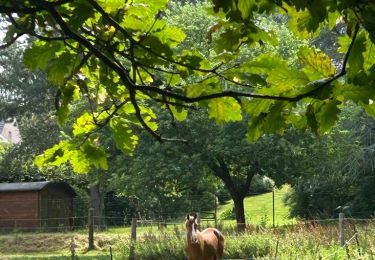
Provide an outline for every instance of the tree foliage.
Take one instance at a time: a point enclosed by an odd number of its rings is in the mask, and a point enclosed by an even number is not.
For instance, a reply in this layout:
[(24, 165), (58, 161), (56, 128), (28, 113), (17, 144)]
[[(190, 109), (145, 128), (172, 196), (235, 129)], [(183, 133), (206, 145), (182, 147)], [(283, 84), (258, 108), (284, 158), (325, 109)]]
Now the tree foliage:
[(60, 140), (61, 130), (56, 121), (54, 110), (55, 110), (54, 103), (56, 89), (49, 84), (44, 73), (33, 73), (26, 69), (22, 62), (23, 51), (28, 42), (21, 45), (15, 45), (8, 49), (0, 51), (0, 67), (4, 70), (0, 75), (2, 83), (0, 87), (0, 91), (2, 98), (0, 102), (0, 113), (3, 120), (10, 118), (16, 118), (17, 126), (20, 132), (22, 139), (20, 143), (16, 144), (6, 144), (6, 150), (1, 152), (0, 169), (0, 182), (15, 182), (45, 180), (64, 181), (76, 187), (81, 187), (86, 188), (87, 184), (86, 176), (79, 176), (75, 175), (70, 167), (65, 165), (58, 168), (47, 167), (43, 169), (39, 169), (34, 165), (34, 157), (41, 153)]
[(349, 215), (356, 216), (372, 216), (374, 209), (373, 203), (375, 196), (373, 187), (375, 179), (373, 171), (374, 170), (373, 149), (374, 144), (373, 135), (374, 120), (367, 115), (363, 110), (353, 104), (346, 107), (343, 112), (338, 124), (330, 134), (326, 135), (318, 140), (313, 141), (306, 137), (300, 140), (301, 147), (309, 152), (300, 157), (301, 162), (304, 166), (303, 174), (295, 181), (294, 189), (288, 197), (287, 202), (292, 206), (291, 215), (309, 218), (336, 217), (339, 212), (344, 212)]
[[(285, 0), (281, 1), (261, 0), (213, 0), (208, 16), (214, 16), (215, 22), (205, 34), (212, 37), (209, 57), (183, 44), (186, 39), (185, 27), (167, 23), (168, 0), (149, 1), (139, 0), (128, 2), (113, 0), (52, 0), (9, 1), (1, 0), (0, 11), (8, 25), (3, 47), (8, 47), (18, 38), (26, 34), (36, 39), (31, 47), (25, 51), (24, 62), (29, 69), (45, 71), (50, 82), (58, 88), (57, 102), (59, 122), (64, 124), (69, 114), (69, 107), (75, 100), (86, 99), (91, 105), (77, 117), (72, 137), (67, 138), (47, 151), (36, 160), (38, 165), (54, 165), (70, 162), (76, 172), (87, 172), (91, 166), (104, 169), (108, 168), (106, 151), (101, 145), (98, 133), (108, 124), (118, 147), (125, 152), (132, 153), (139, 139), (133, 127), (141, 127), (160, 141), (168, 140), (158, 130), (157, 119), (157, 107), (170, 110), (175, 117), (183, 120), (187, 105), (208, 107), (209, 117), (220, 123), (238, 121), (245, 117), (248, 121), (247, 140), (254, 141), (266, 133), (283, 133), (289, 124), (304, 129), (309, 128), (317, 134), (325, 133), (333, 127), (345, 101), (350, 100), (372, 112), (374, 95), (373, 87), (375, 76), (374, 58), (372, 46), (375, 41), (375, 25), (373, 21), (375, 5), (372, 1), (319, 1)], [(276, 52), (267, 52), (251, 60), (241, 60), (242, 50), (275, 45), (275, 32), (259, 27), (257, 14), (271, 15), (276, 13), (290, 16), (289, 26), (297, 36), (305, 39), (318, 35), (324, 27), (333, 28), (338, 20), (345, 24), (345, 34), (339, 37), (339, 50), (343, 55), (341, 64), (337, 69), (328, 55), (315, 47), (304, 47), (298, 51), (298, 62), (291, 64)]]
[[(246, 121), (230, 123), (223, 125), (218, 125), (213, 121), (208, 119), (208, 112), (202, 109), (194, 112), (184, 121), (171, 123), (167, 113), (161, 113), (159, 124), (161, 130), (171, 136), (176, 136), (187, 141), (178, 145), (174, 143), (159, 143), (153, 138), (142, 135), (141, 141), (132, 158), (125, 158), (120, 155), (110, 163), (113, 176), (111, 181), (119, 193), (138, 197), (140, 208), (155, 212), (181, 212), (188, 209), (202, 211), (212, 209), (214, 196), (223, 196), (217, 191), (223, 186), (229, 196), (235, 203), (235, 216), (240, 229), (245, 221), (245, 215), (243, 201), (248, 194), (256, 191), (252, 189), (256, 175), (273, 177), (277, 186), (287, 183), (300, 175), (301, 168), (297, 168), (299, 159), (298, 146), (287, 139), (298, 139), (294, 133), (288, 133), (284, 139), (275, 135), (262, 137), (258, 142), (250, 144), (246, 141), (245, 135), (247, 128)], [(198, 196), (201, 200), (195, 200)]]

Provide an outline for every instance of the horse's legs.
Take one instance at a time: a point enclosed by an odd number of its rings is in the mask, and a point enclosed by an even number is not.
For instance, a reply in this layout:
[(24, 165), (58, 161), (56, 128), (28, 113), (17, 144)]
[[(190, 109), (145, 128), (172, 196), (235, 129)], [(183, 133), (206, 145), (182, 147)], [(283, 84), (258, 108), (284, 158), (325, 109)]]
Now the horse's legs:
[(223, 243), (219, 243), (218, 248), (217, 255), (216, 253), (215, 260), (216, 258), (217, 256), (217, 259), (223, 259), (223, 252), (224, 250)]
[(216, 258), (219, 259), (223, 259), (224, 247), (224, 238), (220, 232), (219, 231), (215, 231), (214, 234), (216, 235), (218, 242), (217, 252), (215, 256), (215, 260)]

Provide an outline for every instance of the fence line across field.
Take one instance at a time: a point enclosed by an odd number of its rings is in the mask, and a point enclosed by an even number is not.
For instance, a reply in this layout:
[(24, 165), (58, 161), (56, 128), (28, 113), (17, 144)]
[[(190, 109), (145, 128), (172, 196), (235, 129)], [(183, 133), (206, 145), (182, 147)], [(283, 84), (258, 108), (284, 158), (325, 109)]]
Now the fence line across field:
[[(81, 219), (86, 220), (88, 216), (77, 217), (79, 216), (74, 216), (70, 217), (64, 217), (42, 218), (12, 218), (0, 219), (0, 221), (32, 221), (39, 220), (37, 221), (54, 220), (60, 220)], [(177, 225), (181, 225), (183, 222), (173, 222), (165, 220), (153, 219), (142, 219), (144, 218), (138, 219), (137, 217), (137, 223), (160, 224)], [(319, 223), (330, 222), (334, 222), (339, 220), (339, 218), (331, 218), (329, 219), (314, 219), (304, 220), (300, 222), (302, 224), (308, 224), (312, 223), (314, 224)], [(123, 220), (128, 218), (126, 217), (122, 217), (100, 216), (93, 216), (93, 219), (102, 220), (112, 219)], [(361, 218), (345, 217), (345, 221), (352, 221), (371, 222), (375, 220), (370, 218), (363, 219)], [(250, 222), (244, 223), (238, 223), (236, 222), (232, 225), (248, 225)], [(205, 222), (214, 222), (212, 219), (212, 221), (204, 219), (199, 220)], [(300, 224), (298, 223), (290, 224), (290, 226), (294, 226)], [(222, 220), (217, 222), (221, 223), (226, 222)]]
[[(375, 227), (365, 225), (365, 226), (356, 229), (355, 222), (375, 224), (374, 219), (369, 218), (367, 219), (363, 218), (345, 217), (346, 214), (340, 213), (339, 218), (319, 219), (311, 219), (299, 222), (303, 225), (325, 223), (337, 223), (338, 231), (338, 240), (341, 248), (328, 256), (326, 256), (322, 259), (328, 259), (338, 253), (341, 249), (346, 247), (352, 243), (356, 239), (358, 239), (357, 235), (367, 235), (368, 231), (375, 230)], [(98, 216), (94, 215), (94, 210), (90, 209), (87, 216), (83, 217), (48, 218), (40, 219), (43, 220), (55, 220), (82, 219), (88, 222), (84, 225), (74, 226), (74, 228), (83, 228), (89, 231), (89, 239), (88, 244), (93, 248), (95, 231), (109, 226), (104, 224), (104, 226), (98, 225), (98, 220), (112, 220), (116, 219), (120, 220), (124, 220), (124, 217)], [(137, 240), (137, 227), (142, 226), (144, 220), (142, 219), (132, 218), (131, 223), (131, 228), (130, 239), (139, 243), (143, 243), (142, 239)], [(149, 224), (156, 225), (169, 225), (182, 226), (184, 222), (170, 222), (154, 220), (147, 220)], [(244, 235), (241, 233), (234, 234), (230, 233), (226, 234), (224, 233), (225, 238), (233, 238), (235, 239), (240, 238)], [(186, 236), (185, 231), (170, 234), (181, 238)], [(65, 226), (53, 226), (46, 229), (64, 230)], [(233, 260), (240, 260), (257, 259), (250, 256), (250, 258), (244, 258), (230, 259)], [(350, 239), (346, 240), (345, 237), (345, 232), (350, 233)], [(15, 220), (36, 220), (34, 219), (12, 219)], [(354, 234), (351, 232), (347, 232), (354, 227)], [(235, 223), (235, 225), (240, 224), (244, 225), (247, 223)], [(290, 226), (298, 226), (299, 223), (293, 224)], [(277, 259), (269, 257), (261, 259)], [(231, 260), (228, 258), (223, 258), (223, 260)], [(147, 232), (142, 235), (147, 237)], [(124, 222), (123, 221), (125, 227), (125, 220)]]
[(14, 218), (4, 219), (0, 219), (0, 221), (32, 221), (39, 220), (37, 221), (52, 220), (61, 220), (78, 219), (85, 219), (88, 217), (63, 217), (61, 218)]
[[(52, 227), (43, 227), (42, 229), (46, 231), (48, 231), (50, 229), (55, 231), (59, 229), (60, 229), (64, 231), (68, 228), (65, 226), (54, 226), (56, 227), (50, 226)], [(40, 228), (30, 227), (22, 227), (22, 230), (27, 231), (36, 231), (40, 230)], [(17, 228), (11, 227), (2, 227), (4, 228), (0, 228), (0, 230), (2, 229), (4, 230), (17, 231)], [(85, 226), (75, 226), (72, 228), (79, 229), (86, 229), (87, 227), (87, 225), (83, 225)]]

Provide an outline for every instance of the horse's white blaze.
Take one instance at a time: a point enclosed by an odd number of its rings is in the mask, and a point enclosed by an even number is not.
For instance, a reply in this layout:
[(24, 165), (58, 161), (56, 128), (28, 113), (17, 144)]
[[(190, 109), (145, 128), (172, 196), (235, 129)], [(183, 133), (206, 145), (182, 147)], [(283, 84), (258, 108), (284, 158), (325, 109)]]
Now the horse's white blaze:
[(196, 231), (194, 226), (195, 222), (192, 222), (191, 229), (192, 230), (191, 233), (191, 241), (192, 243), (196, 243), (198, 242), (197, 235)]

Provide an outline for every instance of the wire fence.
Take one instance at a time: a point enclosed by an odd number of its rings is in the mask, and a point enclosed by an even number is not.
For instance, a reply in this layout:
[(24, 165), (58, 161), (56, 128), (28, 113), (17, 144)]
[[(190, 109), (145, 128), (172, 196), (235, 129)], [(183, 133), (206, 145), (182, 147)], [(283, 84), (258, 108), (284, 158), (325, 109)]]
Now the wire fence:
[[(89, 198), (81, 197), (77, 197), (73, 199), (62, 199), (18, 198), (7, 199), (0, 196), (0, 232), (27, 231), (66, 231), (87, 228), (88, 224), (88, 211), (92, 203)], [(161, 226), (181, 220), (186, 211), (193, 212), (202, 212), (202, 218), (211, 219), (216, 219), (215, 211), (216, 207), (216, 198), (212, 197), (205, 198), (204, 203), (200, 201), (198, 196), (191, 196), (181, 205), (161, 205), (157, 204), (148, 208), (141, 205), (135, 199), (134, 201), (117, 198), (113, 196), (107, 196), (98, 204), (101, 209), (95, 210), (94, 226), (99, 229), (110, 227), (130, 227), (132, 218), (136, 217), (141, 225), (156, 225)]]
[[(316, 243), (327, 244), (335, 239), (339, 245), (339, 218), (331, 218), (329, 219), (318, 219), (301, 221), (285, 226), (273, 228), (261, 228), (254, 225), (243, 223), (247, 226), (244, 232), (237, 232), (237, 225), (223, 221), (218, 223), (218, 226), (224, 235), (226, 240), (239, 241), (243, 241), (247, 237), (251, 237), (257, 233), (266, 234), (273, 233), (276, 240), (273, 246), (277, 247), (279, 242), (285, 239), (285, 233), (297, 234), (302, 231), (311, 234), (317, 233), (316, 238), (321, 240)], [(346, 247), (349, 247), (359, 251), (357, 255), (363, 254), (360, 244), (369, 239), (372, 241), (375, 234), (375, 220), (372, 218), (357, 218), (349, 217), (344, 219), (345, 243), (342, 247), (338, 247), (333, 252), (322, 254), (321, 258), (317, 257), (316, 259), (342, 259), (335, 256), (342, 254)], [(186, 236), (182, 221), (176, 221), (164, 222), (157, 220), (150, 220), (136, 219), (137, 237), (136, 244), (146, 244), (151, 242), (160, 243), (163, 241), (168, 241), (173, 238), (177, 238), (182, 242)], [(127, 228), (118, 231), (124, 236), (131, 241), (131, 227), (120, 217), (102, 217), (92, 215), (92, 224), (94, 232), (94, 237), (99, 236), (101, 232), (107, 228)], [(77, 226), (72, 229), (63, 229), (66, 227), (60, 226), (49, 227), (53, 230), (41, 230), (44, 231), (63, 231), (67, 232), (74, 231), (78, 231), (84, 234), (88, 232), (89, 228), (89, 216), (81, 217), (64, 218), (63, 220), (85, 221), (85, 224)], [(225, 259), (285, 259), (274, 257), (254, 257), (249, 255), (245, 258), (222, 258)], [(97, 223), (106, 223), (115, 220), (122, 221), (120, 226), (106, 226), (104, 227)], [(201, 229), (214, 225), (213, 222), (205, 222), (201, 224)], [(61, 218), (51, 218), (46, 220), (61, 220)], [(108, 250), (112, 244), (107, 244)], [(28, 219), (16, 219), (20, 221)], [(67, 248), (72, 245), (66, 245)], [(12, 230), (17, 232), (19, 230)]]
[[(17, 200), (0, 200), (0, 232), (8, 232), (24, 230), (41, 231), (65, 231), (83, 229), (88, 228), (88, 211), (90, 204), (88, 198), (83, 198), (79, 197), (71, 201), (61, 200), (45, 200), (39, 208), (33, 209), (29, 206), (25, 207), (21, 205), (36, 205), (37, 200), (33, 199), (23, 199), (22, 203)], [(216, 213), (216, 199), (210, 203), (212, 208), (194, 206), (199, 197), (190, 196), (190, 206), (183, 209), (179, 207), (152, 207), (147, 210), (130, 205), (118, 200), (112, 200), (105, 198), (104, 208), (99, 216), (97, 211), (93, 221), (96, 229), (103, 229), (113, 227), (130, 227), (132, 218), (137, 218), (137, 222), (139, 226), (156, 226), (160, 228), (171, 225), (176, 225), (181, 224), (186, 213), (199, 212), (202, 224), (209, 226), (229, 226), (235, 223), (235, 220), (229, 220), (221, 218), (220, 213)], [(303, 223), (307, 225), (313, 225), (338, 221), (334, 218), (299, 220), (285, 221), (285, 212), (281, 213), (277, 211), (272, 214), (272, 194), (273, 193), (269, 193), (268, 209), (257, 209), (257, 213), (251, 213), (259, 216), (263, 214), (264, 218), (254, 218), (251, 214), (242, 225), (257, 226), (261, 229), (267, 227), (272, 223), (276, 226), (284, 226)], [(352, 215), (364, 215), (374, 216), (374, 212), (368, 211), (362, 212), (354, 212), (347, 216), (347, 220), (366, 221), (373, 218), (357, 218)], [(8, 205), (17, 206), (16, 210), (11, 214), (4, 214), (7, 210)]]

